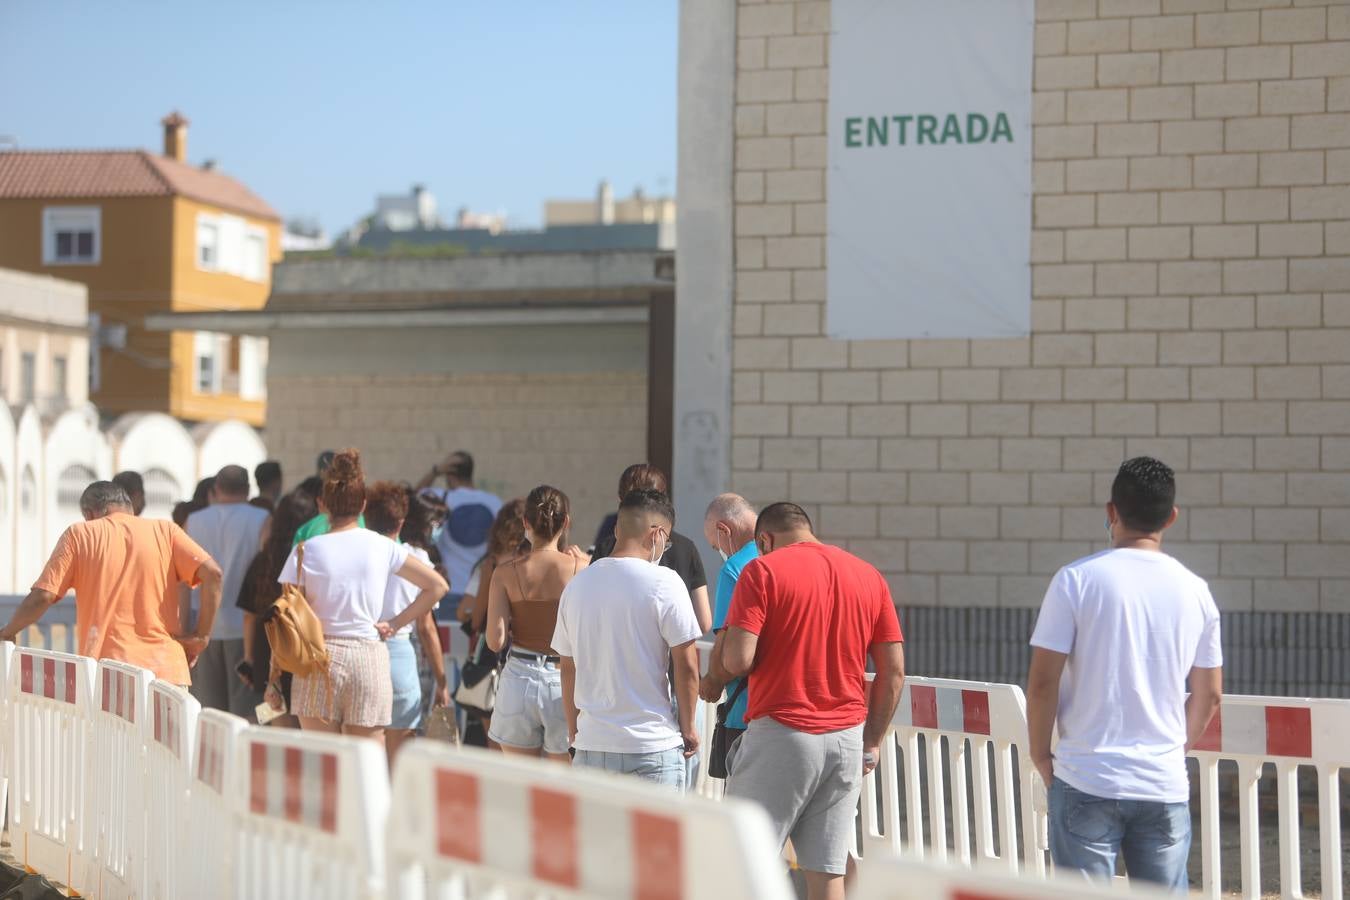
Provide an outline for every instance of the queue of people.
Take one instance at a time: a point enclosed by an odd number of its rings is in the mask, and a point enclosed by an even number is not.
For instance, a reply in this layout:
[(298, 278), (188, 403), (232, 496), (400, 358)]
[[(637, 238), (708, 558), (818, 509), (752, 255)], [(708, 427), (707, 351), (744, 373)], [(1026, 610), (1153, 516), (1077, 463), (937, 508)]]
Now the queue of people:
[[(474, 664), (498, 678), (472, 711), (493, 748), (687, 789), (700, 748), (699, 703), (720, 703), (710, 774), (727, 779), (727, 794), (759, 803), (803, 870), (810, 900), (842, 898), (861, 780), (878, 762), (904, 683), (903, 634), (887, 580), (871, 564), (819, 539), (806, 509), (786, 501), (757, 510), (736, 493), (717, 496), (704, 512), (703, 539), (722, 559), (711, 600), (697, 545), (677, 532), (666, 475), (646, 462), (624, 470), (612, 526), (590, 553), (570, 543), (571, 505), (564, 491), (545, 484), (507, 503), (473, 486), (473, 457), (458, 451), (414, 485), (366, 481), (357, 450), (321, 454), (317, 474), (288, 494), (269, 494), (270, 514), (247, 498), (248, 472), (230, 465), (202, 484), (179, 525), (138, 519), (129, 481), (93, 483), (80, 502), (86, 520), (64, 533), (40, 579), (0, 636), (11, 639), (72, 587), (77, 592), (80, 653), (142, 664), (211, 705), (243, 712), (259, 693), (281, 723), (384, 740), (390, 753), (421, 727), (428, 704), (450, 704), (435, 620), (456, 619), (476, 638)], [(1051, 851), (1057, 866), (1108, 879), (1121, 855), (1132, 877), (1184, 890), (1190, 834), (1184, 754), (1202, 735), (1222, 696), (1218, 614), (1206, 584), (1162, 551), (1163, 532), (1177, 519), (1175, 474), (1158, 460), (1139, 457), (1120, 466), (1106, 510), (1109, 547), (1063, 568), (1050, 584), (1035, 632), (1027, 699), (1030, 755), (1049, 790)], [(302, 595), (318, 623), (326, 656), (319, 670), (288, 674), (259, 629), (286, 596)], [(702, 677), (695, 642), (710, 630), (716, 636)]]

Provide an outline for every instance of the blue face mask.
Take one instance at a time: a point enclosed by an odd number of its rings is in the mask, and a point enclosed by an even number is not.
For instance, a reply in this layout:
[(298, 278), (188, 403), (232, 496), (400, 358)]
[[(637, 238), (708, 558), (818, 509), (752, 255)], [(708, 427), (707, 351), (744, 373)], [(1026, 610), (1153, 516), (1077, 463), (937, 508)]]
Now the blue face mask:
[(432, 544), (439, 544), (444, 530), (444, 524), (438, 524), (432, 528), (430, 536)]
[(1113, 542), (1114, 538), (1112, 527), (1112, 524), (1109, 518), (1105, 522), (1105, 526), (1108, 542), (1109, 543)]

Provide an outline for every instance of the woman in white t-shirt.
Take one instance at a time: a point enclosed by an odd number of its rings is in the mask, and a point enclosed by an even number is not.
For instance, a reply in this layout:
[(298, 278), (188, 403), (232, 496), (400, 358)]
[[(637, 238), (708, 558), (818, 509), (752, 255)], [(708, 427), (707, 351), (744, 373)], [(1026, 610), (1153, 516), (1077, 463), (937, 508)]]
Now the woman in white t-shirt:
[[(358, 451), (351, 449), (338, 453), (324, 476), (321, 506), (331, 519), (330, 532), (310, 539), (292, 551), (278, 581), (300, 586), (323, 627), (326, 647), (330, 662), (328, 675), (295, 676), (292, 687), (293, 713), (300, 718), (301, 728), (373, 737), (383, 743), (385, 729), (392, 720), (393, 694), (388, 651), (381, 642), (427, 613), (448, 588), (444, 579), (425, 563), (411, 555), (407, 547), (356, 524), (366, 505), (366, 489)], [(405, 578), (420, 590), (416, 600), (387, 622), (384, 618), (386, 589), (392, 576)], [(297, 555), (303, 547), (303, 572), (297, 572)]]
[[(393, 698), (392, 717), (385, 734), (387, 752), (391, 768), (400, 745), (421, 726), (423, 717), (423, 689), (412, 634), (415, 626), (409, 623), (385, 641), (389, 656)], [(411, 500), (409, 489), (403, 485), (382, 480), (368, 487), (365, 514), (366, 527), (393, 540), (399, 540), (409, 513)], [(445, 666), (433, 613), (429, 611), (417, 618), (415, 625), (419, 642), (425, 653), (434, 678), (434, 706), (447, 706), (450, 701)], [(388, 579), (385, 595), (383, 618), (389, 622), (415, 603), (419, 593), (418, 585), (395, 574)], [(430, 566), (432, 561), (427, 550), (413, 539), (401, 542), (412, 558)]]

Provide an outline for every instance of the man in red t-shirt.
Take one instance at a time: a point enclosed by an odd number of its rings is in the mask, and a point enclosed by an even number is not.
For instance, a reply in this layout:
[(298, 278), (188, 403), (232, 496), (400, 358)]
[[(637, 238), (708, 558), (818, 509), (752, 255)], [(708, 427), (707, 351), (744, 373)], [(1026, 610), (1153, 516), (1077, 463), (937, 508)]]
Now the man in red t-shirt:
[[(838, 548), (821, 543), (814, 535), (808, 515), (796, 504), (778, 503), (767, 507), (758, 518), (755, 535), (762, 556), (745, 566), (733, 596), (721, 656), (712, 660), (712, 672), (734, 678), (749, 673), (748, 729), (729, 752), (727, 794), (757, 800), (769, 813), (781, 842), (791, 838), (798, 862), (805, 871), (809, 900), (835, 900), (844, 896), (843, 879), (863, 773), (874, 768), (901, 693), (903, 678), (902, 635), (888, 586), (876, 568)], [(876, 672), (869, 696), (865, 678), (868, 655)]]

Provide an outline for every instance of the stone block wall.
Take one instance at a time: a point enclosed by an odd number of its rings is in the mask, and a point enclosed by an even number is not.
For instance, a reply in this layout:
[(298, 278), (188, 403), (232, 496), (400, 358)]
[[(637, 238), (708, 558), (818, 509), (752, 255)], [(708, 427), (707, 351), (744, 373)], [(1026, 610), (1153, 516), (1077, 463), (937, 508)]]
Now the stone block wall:
[(572, 503), (573, 541), (588, 547), (603, 516), (616, 506), (617, 479), (626, 465), (646, 458), (646, 378), (641, 372), (499, 373), (273, 376), (269, 381), (268, 449), (283, 465), (288, 486), (312, 473), (315, 456), (322, 450), (356, 446), (362, 451), (368, 477), (415, 481), (456, 448), (469, 450), (475, 457), (478, 485), (507, 498), (524, 495), (537, 484), (550, 483), (567, 493)]
[(1021, 340), (835, 341), (824, 335), (829, 2), (738, 2), (734, 200), (735, 266), (732, 452), (733, 486), (759, 503), (788, 497), (809, 507), (824, 538), (844, 544), (883, 569), (904, 606), (1035, 607), (1056, 568), (1103, 545), (1103, 507), (1116, 466), (1127, 456), (1154, 454), (1178, 469), (1182, 517), (1171, 533), (1170, 550), (1210, 582), (1220, 606), (1229, 611), (1350, 612), (1350, 3), (1316, 0), (1041, 0), (1036, 4), (1032, 336)]

